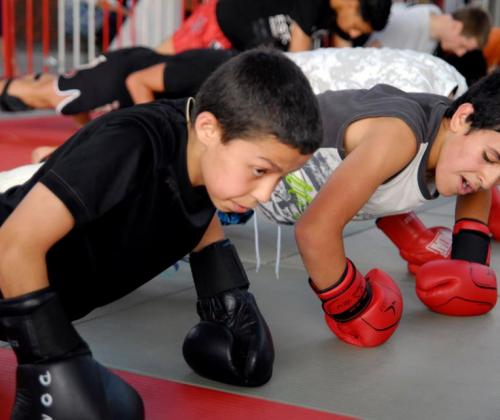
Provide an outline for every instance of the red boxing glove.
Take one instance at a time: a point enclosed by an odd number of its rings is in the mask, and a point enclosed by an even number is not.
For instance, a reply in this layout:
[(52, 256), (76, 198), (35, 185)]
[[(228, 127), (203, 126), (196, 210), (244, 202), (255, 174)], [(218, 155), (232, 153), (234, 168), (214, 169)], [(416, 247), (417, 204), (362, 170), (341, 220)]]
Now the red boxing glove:
[(334, 287), (324, 290), (318, 290), (310, 279), (310, 285), (323, 303), (326, 323), (336, 336), (347, 343), (362, 347), (372, 347), (380, 345), (389, 339), (396, 329), (402, 316), (403, 302), (399, 288), (389, 276), (383, 271), (376, 269), (371, 270), (365, 277), (357, 270), (351, 261), (347, 259), (347, 265), (341, 282)]
[(486, 265), (462, 260), (443, 260), (426, 263), (418, 271), (416, 277), (416, 292), (421, 301), (432, 311), (448, 315), (461, 316), (480, 315), (489, 312), (495, 305), (497, 301), (497, 286), (495, 272)]
[(414, 212), (382, 217), (376, 220), (377, 225), (388, 237), (396, 246), (399, 250), (401, 257), (408, 262), (408, 270), (414, 275), (419, 267), (425, 263), (430, 261), (448, 258), (450, 254), (452, 241), (452, 235), (451, 230), (445, 227), (440, 227), (426, 228)]
[(500, 240), (500, 193), (496, 186), (491, 189), (492, 196), (491, 194), (491, 204), (489, 216), (488, 225), (492, 235), (493, 239)]
[(451, 260), (430, 262), (421, 267), (417, 274), (416, 283), (416, 292), (421, 301), (432, 310), (439, 313), (458, 316), (480, 315), (489, 311), (495, 306), (497, 299), (497, 292), (496, 277), (494, 271), (488, 267), (490, 255), (490, 232), (487, 225), (477, 220), (471, 219), (462, 219), (457, 221), (454, 227)]

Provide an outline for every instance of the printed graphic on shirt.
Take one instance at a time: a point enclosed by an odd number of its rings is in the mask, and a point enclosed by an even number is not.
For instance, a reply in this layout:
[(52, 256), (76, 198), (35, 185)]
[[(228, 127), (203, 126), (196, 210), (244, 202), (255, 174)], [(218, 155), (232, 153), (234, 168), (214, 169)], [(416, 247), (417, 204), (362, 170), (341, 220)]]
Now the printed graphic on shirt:
[(339, 164), (342, 161), (336, 149), (329, 148), (317, 151), (309, 161), (302, 168), (287, 175), (279, 184), (273, 193), (270, 201), (261, 205), (260, 207), (265, 216), (272, 221), (282, 224), (294, 224), (313, 200), (321, 188), (328, 179), (333, 171)]
[(278, 47), (286, 49), (291, 39), (290, 27), (292, 20), (288, 15), (281, 14), (255, 20), (252, 24), (253, 41), (252, 46), (265, 45), (274, 45)]

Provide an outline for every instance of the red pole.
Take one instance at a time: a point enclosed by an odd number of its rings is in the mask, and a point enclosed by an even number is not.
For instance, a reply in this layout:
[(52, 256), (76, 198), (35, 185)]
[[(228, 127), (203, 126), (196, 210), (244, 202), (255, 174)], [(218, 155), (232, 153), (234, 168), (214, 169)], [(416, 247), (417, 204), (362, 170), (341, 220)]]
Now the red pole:
[(49, 0), (43, 0), (42, 3), (42, 45), (43, 67), (43, 72), (47, 72), (47, 60), (49, 55), (50, 45), (50, 21), (49, 4)]
[(33, 73), (33, 0), (26, 0), (26, 29), (25, 27), (26, 33), (26, 43), (27, 65), (27, 73)]
[(14, 6), (13, 0), (3, 0), (2, 5), (3, 32), (4, 44), (4, 66), (5, 76), (9, 78), (14, 76), (15, 63), (14, 52), (15, 35)]
[(109, 23), (110, 16), (109, 12), (109, 8), (107, 2), (104, 2), (102, 6), (103, 12), (102, 43), (102, 48), (103, 52), (107, 52), (109, 45), (110, 32)]
[(3, 51), (4, 73), (5, 77), (12, 77), (13, 75), (12, 50), (12, 46), (10, 36), (10, 31), (6, 28), (9, 28), (10, 22), (10, 1), (4, 0), (2, 3), (2, 9), (3, 47)]

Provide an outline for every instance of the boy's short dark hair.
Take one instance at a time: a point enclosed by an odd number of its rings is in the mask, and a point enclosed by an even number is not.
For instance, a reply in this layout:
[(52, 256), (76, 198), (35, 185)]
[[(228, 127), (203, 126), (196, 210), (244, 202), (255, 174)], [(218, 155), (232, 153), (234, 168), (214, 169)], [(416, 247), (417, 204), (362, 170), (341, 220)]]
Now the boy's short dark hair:
[(444, 117), (451, 118), (461, 104), (466, 103), (471, 103), (474, 108), (474, 112), (468, 117), (467, 122), (469, 122), (471, 127), (471, 131), (482, 129), (492, 130), (500, 132), (500, 69), (474, 83), (467, 91), (454, 101), (446, 111)]
[(255, 49), (242, 53), (223, 64), (205, 81), (196, 96), (191, 118), (193, 122), (200, 113), (206, 111), (211, 112), (218, 120), (222, 130), (222, 141), (226, 142), (237, 138), (250, 140), (260, 136), (275, 136), (278, 140), (295, 148), (302, 154), (310, 154), (320, 147), (322, 139), (322, 125), (317, 100), (307, 79), (298, 66), (280, 52), (267, 49)]
[(491, 20), (489, 14), (481, 8), (475, 7), (466, 7), (455, 11), (452, 14), (453, 19), (462, 22), (463, 26), (461, 33), (464, 36), (474, 38), (478, 41), (478, 49), (482, 49), (487, 43), (491, 27)]
[(373, 30), (379, 31), (383, 29), (386, 25), (388, 21), (392, 4), (392, 0), (359, 0), (360, 4), (360, 9), (362, 18), (365, 22), (369, 23)]

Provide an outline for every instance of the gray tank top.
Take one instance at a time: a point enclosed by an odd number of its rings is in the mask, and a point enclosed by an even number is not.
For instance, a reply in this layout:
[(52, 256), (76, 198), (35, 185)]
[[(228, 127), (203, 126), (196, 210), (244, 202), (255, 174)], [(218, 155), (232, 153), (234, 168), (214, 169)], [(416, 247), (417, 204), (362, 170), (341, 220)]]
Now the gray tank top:
[(361, 90), (328, 91), (318, 96), (323, 123), (323, 145), (302, 168), (286, 176), (276, 189), (269, 202), (261, 205), (262, 212), (271, 220), (284, 224), (293, 224), (312, 201), (322, 186), (345, 157), (345, 153), (343, 141), (346, 129), (352, 123), (360, 119), (375, 117), (396, 117), (404, 121), (414, 133), (417, 141), (417, 153), (404, 169), (378, 188), (354, 219), (366, 219), (406, 212), (429, 200), (436, 198), (438, 194), (432, 181), (426, 180), (426, 168), (430, 148), (436, 136), (445, 111), (450, 104), (450, 100), (438, 95), (419, 93), (407, 93), (388, 85), (377, 85), (371, 89)]

